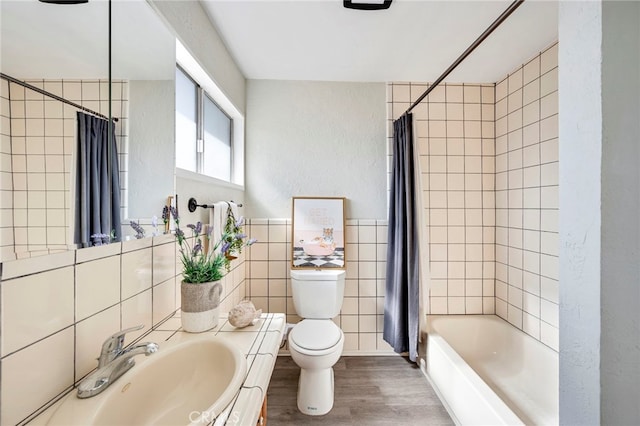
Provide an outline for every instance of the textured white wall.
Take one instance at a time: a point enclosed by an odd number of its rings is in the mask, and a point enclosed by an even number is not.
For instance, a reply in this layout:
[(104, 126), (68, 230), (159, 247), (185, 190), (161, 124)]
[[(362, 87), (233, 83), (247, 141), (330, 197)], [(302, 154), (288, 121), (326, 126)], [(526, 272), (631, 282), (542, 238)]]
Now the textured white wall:
[(560, 424), (636, 424), (640, 416), (640, 288), (640, 174), (638, 167), (640, 156), (638, 141), (640, 133), (640, 6), (637, 2), (561, 2), (559, 23), (560, 45), (559, 57), (560, 113), (560, 244), (560, 303)]
[[(157, 0), (149, 0), (171, 28), (178, 38), (226, 96), (241, 113), (245, 114), (245, 103), (246, 81), (240, 70), (228, 51), (217, 31), (212, 25), (206, 13), (199, 2), (193, 1)], [(179, 174), (176, 178), (176, 191), (179, 195), (179, 209), (184, 223), (190, 223), (198, 220), (207, 221), (208, 213), (201, 208), (192, 214), (187, 211), (187, 202), (190, 197), (195, 197), (200, 204), (224, 200), (233, 200), (242, 204), (244, 197), (243, 187), (195, 178), (191, 178), (186, 174)], [(246, 216), (244, 210), (242, 214)]]
[(175, 84), (173, 80), (165, 81), (129, 81), (130, 108), (129, 132), (128, 205), (128, 216), (133, 219), (150, 218), (154, 215), (160, 217), (162, 210), (168, 196), (172, 194), (174, 186), (175, 149), (174, 140), (175, 102), (174, 98)]
[(193, 57), (197, 59), (200, 64), (241, 113), (245, 112), (245, 79), (223, 42), (220, 36), (211, 23), (205, 11), (198, 1), (162, 0), (149, 0), (165, 19), (183, 45), (188, 49)]
[(559, 116), (560, 199), (559, 229), (560, 233), (560, 321), (560, 424), (600, 424), (600, 250), (601, 228), (600, 193), (602, 134), (601, 83), (601, 23), (602, 11), (600, 2), (560, 2), (559, 10)]
[(385, 219), (387, 214), (387, 193), (385, 85), (381, 83), (346, 83), (251, 80), (247, 84), (246, 159), (247, 216), (255, 218), (287, 218), (291, 216), (291, 196), (347, 196), (346, 218)]

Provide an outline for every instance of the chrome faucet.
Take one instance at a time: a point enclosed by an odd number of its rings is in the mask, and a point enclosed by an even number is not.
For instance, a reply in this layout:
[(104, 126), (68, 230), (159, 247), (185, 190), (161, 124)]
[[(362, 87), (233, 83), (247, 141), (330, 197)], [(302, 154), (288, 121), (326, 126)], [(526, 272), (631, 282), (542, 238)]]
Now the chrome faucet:
[(143, 329), (143, 325), (134, 327), (119, 331), (106, 339), (102, 346), (101, 352), (98, 361), (98, 366), (96, 370), (88, 376), (79, 384), (77, 394), (78, 398), (88, 398), (96, 395), (104, 390), (127, 371), (135, 365), (134, 356), (143, 354), (148, 356), (158, 351), (159, 347), (156, 343), (147, 342), (138, 344), (124, 350), (124, 341), (126, 333)]

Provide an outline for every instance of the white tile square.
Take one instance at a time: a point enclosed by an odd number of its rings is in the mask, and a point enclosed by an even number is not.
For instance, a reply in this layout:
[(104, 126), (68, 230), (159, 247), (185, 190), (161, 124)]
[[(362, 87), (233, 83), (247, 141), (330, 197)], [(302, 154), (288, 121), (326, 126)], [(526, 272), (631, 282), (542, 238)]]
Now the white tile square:
[(559, 181), (559, 162), (554, 162), (541, 165), (541, 185), (544, 186), (558, 185)]
[(558, 67), (558, 43), (551, 46), (541, 54), (540, 59), (540, 67), (541, 75), (552, 69)]
[(459, 314), (465, 314), (465, 297), (447, 297), (447, 306), (448, 314), (454, 315)]
[(130, 299), (123, 301), (121, 306), (122, 314), (122, 329), (133, 327), (139, 325), (144, 325), (143, 329), (138, 331), (129, 333), (127, 336), (127, 341), (130, 342), (134, 340), (151, 329), (152, 325), (152, 290), (148, 290)]
[(558, 257), (544, 254), (541, 254), (540, 265), (541, 263), (541, 275), (551, 279), (558, 280), (559, 278), (559, 268)]
[(485, 84), (481, 86), (481, 102), (484, 104), (494, 104), (495, 102), (495, 88), (496, 84)]
[(464, 103), (463, 86), (461, 85), (445, 84), (446, 94), (446, 103)]
[(560, 350), (559, 349), (559, 332), (558, 328), (554, 327), (551, 325), (541, 320), (540, 327), (540, 339), (542, 342), (556, 351)]
[(122, 298), (126, 299), (145, 290), (150, 288), (152, 283), (152, 248), (145, 248), (145, 249), (128, 252), (123, 254), (121, 258), (122, 268)]
[(540, 56), (537, 56), (523, 66), (523, 83), (526, 84), (534, 80), (539, 77), (540, 73)]
[(2, 289), (2, 309), (3, 319), (2, 352), (3, 356), (57, 331), (73, 323), (73, 267), (66, 267), (10, 280), (3, 280)]
[(117, 303), (120, 299), (120, 256), (113, 256), (76, 265), (75, 289), (76, 293), (76, 320), (81, 320)]
[(495, 314), (495, 298), (493, 297), (484, 297), (482, 298), (483, 306), (483, 311), (482, 313), (486, 315), (491, 315)]
[(152, 290), (153, 292), (153, 317), (152, 315), (153, 324), (156, 325), (174, 312), (177, 304), (178, 304), (180, 295), (176, 292), (176, 284), (177, 280), (167, 280), (161, 284), (154, 286)]
[(121, 329), (120, 316), (120, 306), (115, 306), (77, 323), (76, 327), (75, 364), (76, 378), (79, 379), (88, 373), (98, 365), (96, 359), (100, 354), (100, 350), (104, 340)]
[(545, 299), (556, 304), (559, 304), (559, 285), (558, 281), (545, 277), (540, 277), (540, 296)]
[(0, 423), (8, 425), (17, 424), (34, 411), (73, 385), (74, 375), (74, 329), (70, 327), (7, 357), (2, 359), (2, 371), (1, 396), (3, 405), (0, 419)]
[(464, 85), (463, 88), (464, 101), (466, 104), (473, 103), (481, 103), (481, 86), (477, 85)]
[(523, 99), (521, 87), (516, 90), (511, 91), (511, 86), (510, 88), (510, 94), (507, 99), (508, 99), (508, 105), (507, 109), (509, 114), (510, 114), (518, 110), (523, 107), (522, 100)]
[(523, 314), (521, 309), (516, 307), (510, 304), (507, 307), (507, 319), (511, 324), (520, 329), (522, 329), (522, 322)]

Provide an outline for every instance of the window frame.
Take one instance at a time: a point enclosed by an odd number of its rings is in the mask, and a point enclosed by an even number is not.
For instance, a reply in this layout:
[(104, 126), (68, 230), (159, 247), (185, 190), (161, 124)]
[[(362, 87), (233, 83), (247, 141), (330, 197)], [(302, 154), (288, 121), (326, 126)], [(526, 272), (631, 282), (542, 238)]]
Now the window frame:
[[(244, 191), (245, 177), (245, 113), (241, 112), (227, 94), (213, 79), (209, 74), (191, 54), (177, 38), (176, 41), (176, 63), (186, 75), (204, 90), (217, 107), (231, 120), (231, 131), (230, 180), (225, 180), (209, 176), (181, 168), (176, 165), (175, 171), (176, 177), (188, 179), (218, 186)], [(176, 142), (173, 148), (177, 148)]]

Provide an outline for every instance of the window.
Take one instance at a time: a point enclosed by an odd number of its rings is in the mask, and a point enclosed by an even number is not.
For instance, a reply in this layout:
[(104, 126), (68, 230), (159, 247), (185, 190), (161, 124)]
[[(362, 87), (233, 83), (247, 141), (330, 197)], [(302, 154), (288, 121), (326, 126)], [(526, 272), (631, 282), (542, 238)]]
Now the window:
[(207, 92), (182, 69), (178, 66), (176, 72), (176, 167), (232, 183), (232, 171), (233, 149), (232, 139), (233, 133), (233, 120), (221, 109)]

